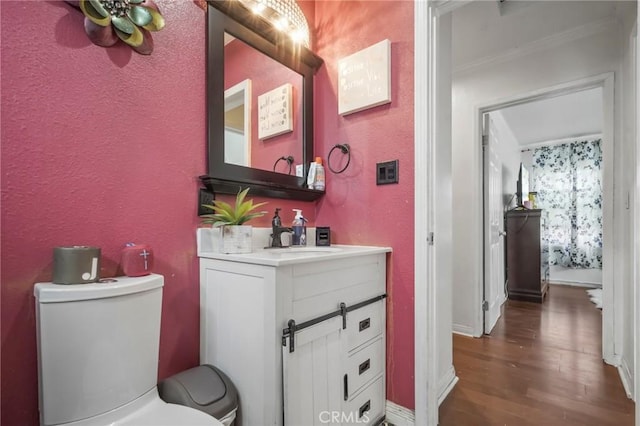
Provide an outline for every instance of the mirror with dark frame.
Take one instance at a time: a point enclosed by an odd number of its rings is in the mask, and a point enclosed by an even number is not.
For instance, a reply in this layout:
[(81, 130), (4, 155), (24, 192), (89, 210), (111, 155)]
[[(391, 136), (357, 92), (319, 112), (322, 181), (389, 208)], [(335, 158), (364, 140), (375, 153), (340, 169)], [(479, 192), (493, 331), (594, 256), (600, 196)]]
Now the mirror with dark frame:
[(224, 75), (225, 79), (225, 123), (224, 146), (225, 162), (275, 172), (295, 175), (295, 166), (301, 164), (303, 149), (303, 108), (301, 95), (303, 91), (303, 76), (290, 69), (237, 38), (225, 33)]
[[(237, 1), (223, 0), (208, 0), (207, 49), (208, 174), (200, 177), (208, 190), (215, 193), (236, 194), (240, 188), (250, 187), (252, 195), (308, 201), (318, 199), (324, 192), (307, 189), (305, 177), (313, 157), (313, 75), (322, 63), (321, 59), (303, 46), (293, 42), (285, 35), (273, 29), (267, 21), (255, 15)], [(302, 177), (295, 176), (295, 167), (298, 163), (305, 170)], [(278, 117), (270, 123), (266, 123), (261, 115)], [(272, 106), (270, 114), (264, 103), (270, 97)], [(264, 104), (260, 109), (259, 100)]]

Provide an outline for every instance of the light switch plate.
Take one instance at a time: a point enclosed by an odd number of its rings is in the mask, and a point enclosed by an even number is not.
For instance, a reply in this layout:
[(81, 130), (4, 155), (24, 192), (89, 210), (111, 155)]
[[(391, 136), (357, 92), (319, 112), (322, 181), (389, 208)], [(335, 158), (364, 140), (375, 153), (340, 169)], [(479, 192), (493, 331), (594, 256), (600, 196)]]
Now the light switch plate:
[(398, 183), (399, 179), (399, 160), (394, 160), (376, 164), (376, 184), (378, 185)]

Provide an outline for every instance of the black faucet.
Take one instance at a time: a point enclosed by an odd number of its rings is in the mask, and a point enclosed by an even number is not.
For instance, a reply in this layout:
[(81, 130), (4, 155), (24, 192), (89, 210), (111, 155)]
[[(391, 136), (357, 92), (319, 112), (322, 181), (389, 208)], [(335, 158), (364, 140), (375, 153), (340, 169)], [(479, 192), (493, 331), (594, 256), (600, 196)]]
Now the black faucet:
[(281, 234), (284, 232), (292, 232), (292, 228), (286, 227), (282, 227), (282, 223), (279, 214), (280, 208), (276, 208), (274, 216), (272, 220), (272, 231), (271, 238), (272, 236), (271, 248), (281, 248), (283, 247), (281, 239)]

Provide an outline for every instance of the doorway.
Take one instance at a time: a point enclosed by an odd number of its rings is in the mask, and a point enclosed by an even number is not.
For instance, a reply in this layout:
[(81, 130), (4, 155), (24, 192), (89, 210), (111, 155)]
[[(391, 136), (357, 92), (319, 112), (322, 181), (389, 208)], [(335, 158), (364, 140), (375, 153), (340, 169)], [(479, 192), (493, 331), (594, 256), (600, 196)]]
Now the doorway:
[[(598, 76), (515, 96), (497, 103), (479, 107), (478, 112), (484, 125), (479, 139), (484, 153), (493, 152), (497, 160), (483, 161), (481, 175), (485, 181), (483, 198), (484, 280), (482, 284), (483, 304), (483, 333), (489, 335), (500, 315), (500, 305), (507, 299), (508, 283), (501, 273), (504, 263), (504, 225), (488, 216), (490, 203), (499, 202), (503, 212), (512, 210), (523, 204), (514, 201), (518, 171), (521, 166), (532, 176), (528, 186), (534, 191), (538, 190), (535, 180), (541, 169), (533, 164), (533, 153), (548, 157), (552, 151), (548, 146), (555, 144), (568, 148), (564, 143), (587, 139), (602, 141), (597, 145), (602, 152), (601, 177), (601, 212), (594, 225), (602, 224), (602, 234), (597, 236), (601, 251), (597, 257), (600, 269), (600, 282), (609, 283), (600, 298), (604, 303), (606, 291), (606, 304), (603, 308), (603, 333), (602, 337), (603, 359), (612, 365), (616, 363), (614, 345), (614, 329), (606, 327), (612, 325), (615, 311), (612, 265), (613, 251), (610, 246), (613, 230), (613, 146), (614, 112), (613, 73)], [(564, 238), (570, 238), (570, 229), (560, 229), (558, 225), (571, 225), (571, 221), (559, 224), (570, 212), (558, 211), (558, 207), (549, 211), (542, 210), (542, 239), (556, 244), (547, 247), (549, 264), (571, 264), (560, 251), (565, 249)], [(493, 193), (488, 192), (488, 166), (497, 162), (502, 169), (498, 173), (504, 182), (500, 188), (494, 188)], [(542, 281), (554, 282), (546, 274), (541, 264)], [(552, 201), (547, 196), (547, 208), (551, 207)], [(549, 231), (552, 226), (556, 232)], [(561, 169), (567, 170), (568, 164)], [(554, 238), (549, 238), (545, 231)]]

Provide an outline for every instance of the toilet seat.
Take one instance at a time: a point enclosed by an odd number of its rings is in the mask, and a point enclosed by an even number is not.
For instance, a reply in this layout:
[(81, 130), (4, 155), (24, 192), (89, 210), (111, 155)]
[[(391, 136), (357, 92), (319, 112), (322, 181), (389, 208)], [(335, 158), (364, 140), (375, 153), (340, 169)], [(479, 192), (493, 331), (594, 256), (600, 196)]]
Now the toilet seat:
[(110, 412), (75, 422), (65, 424), (64, 426), (178, 426), (224, 426), (221, 422), (213, 417), (195, 409), (175, 404), (169, 404), (160, 399), (156, 387), (134, 401)]

